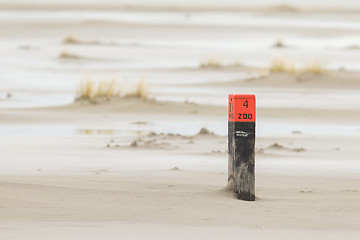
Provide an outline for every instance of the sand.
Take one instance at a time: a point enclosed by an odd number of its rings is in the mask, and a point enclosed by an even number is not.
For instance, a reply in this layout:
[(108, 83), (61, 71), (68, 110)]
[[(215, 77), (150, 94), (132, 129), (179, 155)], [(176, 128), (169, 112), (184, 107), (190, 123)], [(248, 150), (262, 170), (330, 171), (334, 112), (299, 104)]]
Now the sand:
[[(145, 132), (137, 136), (130, 134), (121, 137), (115, 133), (85, 128), (80, 136), (56, 136), (51, 133), (30, 135), (5, 135), (0, 141), (2, 160), (0, 183), (0, 236), (5, 239), (77, 239), (84, 236), (89, 239), (141, 239), (150, 237), (156, 239), (181, 238), (202, 239), (231, 237), (234, 233), (254, 239), (316, 238), (320, 239), (359, 238), (359, 192), (358, 136), (316, 135), (295, 131), (284, 136), (258, 137), (256, 161), (256, 202), (240, 202), (225, 188), (227, 179), (227, 137), (210, 134), (187, 136)], [(39, 125), (52, 123), (55, 129), (58, 124), (82, 123), (86, 117), (86, 124), (102, 120), (104, 116), (96, 111), (81, 109), (81, 114), (72, 106), (59, 109), (21, 110), (6, 112), (7, 121), (20, 127), (24, 124)], [(213, 117), (222, 117), (214, 107), (214, 114), (169, 113), (155, 107), (153, 112), (142, 116), (152, 116), (152, 121), (175, 121)], [(136, 119), (138, 112), (108, 113), (104, 124), (120, 124)], [(133, 126), (145, 126), (150, 123), (132, 122)]]
[[(345, 47), (356, 40), (358, 16), (332, 11), (331, 15), (290, 7), (264, 6), (258, 9), (216, 8), (203, 6), (185, 5), (175, 9), (141, 4), (133, 11), (122, 5), (74, 5), (71, 12), (66, 4), (39, 4), (37, 8), (24, 4), (2, 3), (3, 14), (0, 19), (2, 57), (0, 61), (3, 71), (0, 88), (0, 239), (229, 239), (360, 239), (360, 167), (358, 146), (360, 141), (360, 78), (357, 49), (350, 50)], [(227, 93), (249, 93), (257, 95), (256, 182), (256, 202), (247, 202), (236, 200), (227, 185)], [(150, 99), (126, 98), (103, 99), (96, 104), (86, 101), (74, 101), (74, 91), (80, 78), (110, 78), (115, 77), (125, 86), (144, 78), (149, 87)], [(299, 68), (309, 60), (320, 58), (325, 59), (323, 74), (307, 73), (303, 74), (271, 73), (266, 69), (273, 58), (280, 54), (295, 61)], [(278, 33), (284, 36), (285, 47), (277, 50), (272, 45)], [(77, 43), (63, 43), (67, 36), (76, 34)], [(58, 58), (64, 51), (76, 55), (76, 59)], [(199, 66), (219, 57), (217, 66)], [(206, 128), (210, 131), (200, 135), (201, 128)], [(104, 15), (109, 8), (115, 11)]]

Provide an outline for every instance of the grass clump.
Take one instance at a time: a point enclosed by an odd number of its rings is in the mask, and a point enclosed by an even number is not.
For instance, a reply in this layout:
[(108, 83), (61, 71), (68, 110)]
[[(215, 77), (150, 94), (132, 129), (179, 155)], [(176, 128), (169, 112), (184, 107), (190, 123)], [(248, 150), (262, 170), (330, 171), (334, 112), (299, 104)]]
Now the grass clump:
[(78, 88), (76, 92), (76, 100), (88, 100), (93, 101), (99, 98), (104, 98), (109, 100), (110, 99), (114, 97), (119, 97), (121, 92), (120, 93), (119, 84), (116, 79), (110, 80), (102, 79), (104, 80), (97, 80), (90, 78), (89, 79), (83, 80)]
[(211, 57), (206, 60), (201, 62), (200, 64), (200, 68), (221, 68), (223, 65), (220, 60), (214, 57)]
[(215, 134), (206, 128), (201, 128), (197, 135), (215, 135)]
[(308, 63), (307, 63), (305, 67), (302, 70), (301, 68), (301, 73), (308, 73), (319, 74), (319, 75), (323, 73), (324, 71), (322, 64), (316, 61)]
[(77, 44), (81, 43), (78, 38), (73, 35), (68, 35), (63, 41), (63, 43), (68, 44)]
[(234, 68), (243, 67), (243, 66), (239, 60), (234, 61), (233, 63), (229, 63), (225, 64), (219, 59), (214, 57), (212, 57), (200, 62), (199, 68), (208, 69), (213, 69), (230, 68)]
[(142, 79), (135, 85), (136, 86), (129, 89), (128, 90), (125, 94), (124, 97), (131, 98), (138, 98), (144, 100), (148, 100), (149, 98), (149, 94), (147, 85), (146, 84), (145, 86), (144, 79)]
[(94, 40), (92, 41), (88, 41), (82, 40), (73, 35), (68, 35), (63, 41), (62, 43), (65, 44), (80, 44), (97, 45), (113, 45), (115, 44), (107, 43), (103, 43), (99, 41)]
[(294, 63), (292, 61), (288, 61), (284, 59), (280, 58), (278, 58), (273, 60), (270, 66), (270, 72), (275, 73), (285, 73), (294, 74), (296, 71)]
[(64, 51), (60, 53), (59, 58), (64, 59), (77, 59), (81, 58), (79, 56), (68, 52), (69, 51), (64, 50)]
[(276, 40), (273, 46), (275, 48), (284, 48), (285, 46), (285, 45), (282, 39), (280, 39), (280, 38)]
[(305, 74), (311, 73), (312, 74), (319, 74), (319, 75), (324, 73), (324, 69), (321, 63), (317, 61), (313, 61), (308, 63), (302, 68), (296, 68), (294, 62), (289, 60), (286, 60), (281, 58), (277, 58), (272, 61), (269, 70), (270, 73), (284, 73), (300, 75)]
[(100, 79), (88, 78), (80, 82), (79, 86), (76, 90), (76, 96), (75, 100), (78, 101), (84, 100), (92, 103), (96, 103), (110, 100), (116, 98), (137, 98), (143, 100), (149, 100), (149, 94), (147, 86), (145, 84), (143, 79), (141, 80), (132, 87), (130, 86), (127, 90), (121, 87), (120, 83), (116, 78), (110, 79)]

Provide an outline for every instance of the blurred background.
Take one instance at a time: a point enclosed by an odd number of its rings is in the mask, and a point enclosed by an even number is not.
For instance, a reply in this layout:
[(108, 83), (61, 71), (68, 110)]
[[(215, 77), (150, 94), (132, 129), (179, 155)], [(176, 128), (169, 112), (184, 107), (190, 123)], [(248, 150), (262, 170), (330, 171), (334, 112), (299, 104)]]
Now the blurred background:
[[(226, 118), (227, 94), (232, 93), (255, 93), (258, 99), (258, 136), (286, 136), (293, 131), (322, 135), (333, 134), (358, 136), (360, 129), (358, 121), (360, 105), (359, 83), (360, 25), (360, 2), (347, 0), (342, 2), (281, 0), (234, 1), (205, 0), (173, 2), (163, 0), (121, 1), (50, 1), (1, 0), (0, 5), (0, 67), (0, 108), (3, 116), (0, 134), (71, 134), (88, 134), (90, 130), (101, 135), (118, 134), (122, 131), (131, 129), (131, 135), (141, 130), (190, 135), (198, 132), (201, 127), (206, 127), (211, 131), (223, 136), (227, 135)], [(132, 113), (146, 108), (153, 124), (139, 124), (135, 126), (131, 122), (143, 122), (143, 117)], [(178, 109), (186, 114), (177, 120), (166, 121), (155, 116), (162, 114), (172, 115)], [(114, 116), (113, 122), (85, 116), (88, 112), (104, 117), (105, 112)], [(172, 103), (160, 109), (151, 103)], [(71, 114), (70, 118), (60, 114), (64, 111)], [(128, 97), (135, 97), (142, 102), (131, 101)], [(82, 128), (85, 121), (90, 125), (88, 129)], [(205, 110), (210, 116), (204, 114), (198, 108)], [(127, 118), (118, 114), (129, 113)], [(80, 117), (75, 118), (73, 113), (79, 113)]]
[[(51, 1), (1, 0), (0, 5), (0, 47), (1, 51), (0, 62), (1, 69), (0, 82), (0, 108), (16, 108), (65, 105), (73, 102), (81, 81), (88, 79), (115, 79), (127, 88), (129, 83), (138, 82), (142, 79), (147, 85), (151, 85), (151, 95), (158, 100), (185, 101), (225, 105), (227, 92), (254, 92), (267, 99), (258, 104), (273, 104), (274, 98), (268, 99), (263, 90), (245, 86), (241, 88), (209, 87), (205, 83), (220, 83), (244, 80), (266, 75), (278, 59), (292, 68), (303, 68), (309, 67), (331, 70), (359, 71), (360, 27), (359, 23), (360, 2), (348, 0), (339, 2), (322, 1), (270, 0), (240, 1), (230, 0), (205, 0), (173, 2), (164, 0), (116, 1), (109, 0), (101, 1)], [(302, 104), (294, 101), (275, 104), (298, 106)]]

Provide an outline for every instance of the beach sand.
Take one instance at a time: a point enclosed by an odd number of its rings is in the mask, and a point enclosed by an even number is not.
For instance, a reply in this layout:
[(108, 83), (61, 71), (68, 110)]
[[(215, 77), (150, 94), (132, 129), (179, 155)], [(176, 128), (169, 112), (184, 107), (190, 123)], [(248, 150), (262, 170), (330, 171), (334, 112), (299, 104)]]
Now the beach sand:
[[(137, 9), (133, 12), (119, 7), (108, 15), (103, 11), (109, 6), (103, 5), (99, 12), (93, 7), (76, 6), (73, 13), (66, 8), (57, 13), (51, 4), (35, 9), (26, 5), (2, 4), (0, 49), (3, 53), (0, 63), (4, 70), (0, 90), (0, 239), (230, 239), (360, 239), (360, 170), (359, 153), (360, 131), (360, 74), (357, 63), (358, 51), (346, 49), (348, 39), (356, 39), (358, 16), (336, 15), (345, 18), (345, 25), (326, 25), (330, 15), (284, 11), (279, 20), (290, 19), (287, 25), (279, 25), (275, 10), (263, 13), (264, 9), (248, 13), (235, 9), (233, 15), (216, 10), (214, 21), (206, 15), (206, 8), (193, 8), (190, 15), (185, 12), (166, 9)], [(227, 96), (231, 93), (256, 93), (257, 100), (256, 177), (256, 202), (237, 201), (227, 185)], [(149, 86), (150, 99), (128, 98), (115, 98), (94, 104), (87, 101), (74, 101), (74, 92), (80, 78), (107, 78), (115, 76), (123, 85), (136, 83), (143, 77)], [(309, 60), (320, 57), (328, 67), (321, 73), (271, 73), (266, 67), (279, 52), (286, 58), (295, 59), (300, 68)], [(290, 45), (276, 50), (271, 44), (279, 32)], [(76, 43), (63, 43), (69, 34), (78, 35)], [(303, 22), (304, 15), (314, 20), (315, 26)], [(216, 66), (209, 64), (214, 56), (221, 56)], [(224, 23), (221, 19), (231, 17), (236, 24)], [(65, 51), (78, 57), (58, 57)], [(293, 27), (290, 21), (298, 21), (299, 27)], [(306, 41), (314, 42), (316, 46), (306, 45)], [(270, 27), (265, 21), (268, 16), (271, 21)], [(332, 37), (338, 39), (321, 44)]]

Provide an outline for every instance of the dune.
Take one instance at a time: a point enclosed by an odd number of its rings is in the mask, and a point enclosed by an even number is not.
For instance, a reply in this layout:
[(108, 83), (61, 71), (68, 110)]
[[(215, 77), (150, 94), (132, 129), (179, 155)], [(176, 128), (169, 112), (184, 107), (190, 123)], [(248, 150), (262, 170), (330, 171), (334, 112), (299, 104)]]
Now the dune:
[(316, 74), (312, 73), (298, 74), (276, 73), (272, 73), (267, 76), (248, 80), (247, 84), (251, 86), (273, 87), (280, 88), (301, 88), (324, 89), (354, 89), (360, 88), (360, 83), (359, 78), (360, 74), (356, 72), (336, 71), (326, 71), (322, 74)]
[(72, 104), (67, 106), (55, 108), (58, 110), (70, 110), (96, 112), (100, 111), (103, 112), (133, 113), (140, 112), (146, 114), (156, 113), (171, 114), (191, 114), (195, 115), (212, 114), (214, 115), (224, 113), (227, 109), (223, 106), (216, 106), (199, 104), (189, 103), (169, 102), (157, 101), (153, 99), (145, 99), (145, 100), (135, 97), (115, 97), (109, 100), (101, 100), (97, 103), (94, 104), (89, 101), (85, 100), (76, 101)]

